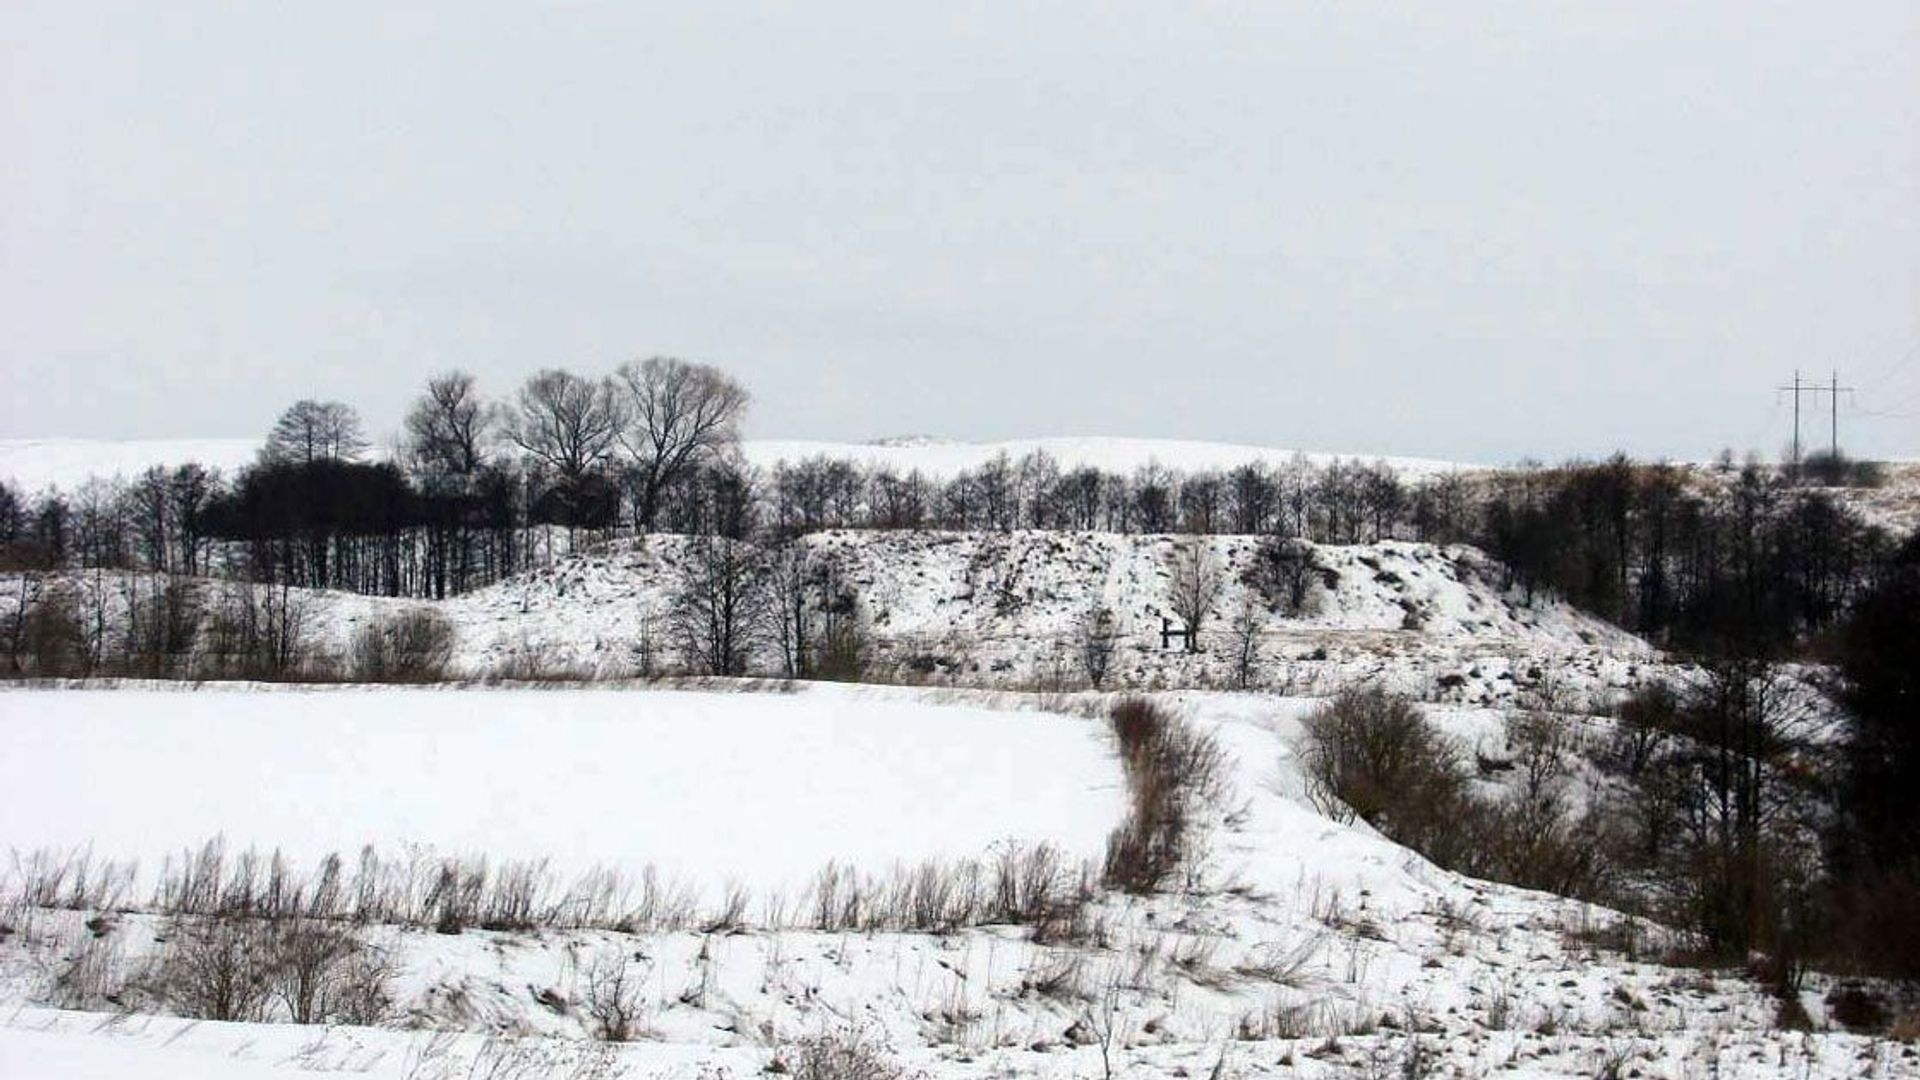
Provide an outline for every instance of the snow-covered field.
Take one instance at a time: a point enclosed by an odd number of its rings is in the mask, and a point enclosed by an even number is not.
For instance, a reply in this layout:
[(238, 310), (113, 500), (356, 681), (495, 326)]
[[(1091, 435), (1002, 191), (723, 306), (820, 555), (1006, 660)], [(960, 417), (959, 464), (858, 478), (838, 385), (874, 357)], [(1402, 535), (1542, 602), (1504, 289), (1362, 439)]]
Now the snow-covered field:
[(1123, 808), (1120, 778), (1102, 731), (1086, 720), (830, 695), (501, 691), (485, 693), (346, 688), (284, 692), (160, 690), (0, 692), (0, 841), (16, 849), (84, 847), (149, 867), (217, 835), (234, 848), (279, 849), (301, 866), (369, 845), (394, 855), (411, 849), (549, 863), (562, 878), (605, 867), (638, 879), (647, 865), (714, 898), (731, 881), (761, 894), (798, 891), (830, 860), (877, 872), (897, 862), (981, 858), (1003, 843), (1053, 843), (1075, 858), (1096, 856)]
[[(105, 947), (132, 973), (161, 948), (165, 922), (135, 911), (84, 926), (92, 912), (37, 911), (0, 946), (0, 1076), (162, 1076), (751, 1076), (808, 1034), (857, 1028), (910, 1068), (941, 1076), (1089, 1076), (1104, 1070), (1092, 1029), (1113, 1028), (1115, 1076), (1329, 1076), (1452, 1075), (1708, 1077), (1914, 1075), (1913, 1048), (1840, 1034), (1772, 1033), (1773, 1002), (1738, 973), (1670, 968), (1651, 960), (1661, 934), (1642, 927), (1637, 959), (1598, 945), (1617, 917), (1573, 903), (1445, 873), (1365, 827), (1323, 818), (1305, 797), (1295, 744), (1312, 700), (1188, 691), (1158, 697), (1221, 742), (1232, 792), (1206, 814), (1205, 855), (1189, 892), (1099, 899), (1079, 939), (1040, 945), (1021, 927), (984, 927), (947, 933), (828, 933), (797, 927), (673, 933), (370, 929), (398, 970), (386, 1029), (194, 1023), (147, 1015), (105, 1016), (47, 1008), (61, 970)], [(619, 817), (702, 836), (698, 861), (755, 877), (790, 854), (871, 851), (869, 834), (940, 846), (952, 835), (984, 842), (1008, 830), (1083, 847), (1113, 803), (1114, 768), (1091, 721), (1110, 699), (817, 686), (783, 695), (578, 691), (16, 692), (0, 696), (8, 758), (1, 833), (8, 844), (69, 841), (92, 831), (101, 856), (124, 844), (191, 844), (209, 824), (265, 842), (343, 844), (370, 828), (394, 838), (421, 831), (455, 844), (553, 843), (559, 852), (594, 859), (620, 855)], [(613, 961), (642, 986), (642, 1041), (604, 1050), (587, 1041), (590, 972)], [(836, 813), (732, 789), (744, 777), (783, 780), (822, 769), (859, 788), (862, 806), (822, 792), (816, 802), (854, 813), (848, 848), (822, 836)], [(285, 782), (322, 809), (299, 822), (273, 787)], [(601, 791), (623, 761), (641, 772), (613, 798)], [(811, 724), (840, 734), (815, 755)], [(1446, 720), (1462, 731), (1488, 719), (1467, 711)], [(657, 710), (681, 729), (667, 734), (643, 718)], [(348, 737), (392, 762), (330, 745)], [(505, 813), (475, 808), (479, 795), (505, 801)]]

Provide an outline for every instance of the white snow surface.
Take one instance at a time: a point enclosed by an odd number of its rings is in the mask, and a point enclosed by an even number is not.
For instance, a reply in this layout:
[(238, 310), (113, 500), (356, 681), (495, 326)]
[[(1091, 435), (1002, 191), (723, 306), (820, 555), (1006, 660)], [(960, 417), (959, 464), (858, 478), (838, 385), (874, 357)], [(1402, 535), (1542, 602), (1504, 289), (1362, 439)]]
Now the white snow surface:
[(1242, 444), (1141, 437), (1082, 436), (1018, 439), (994, 442), (968, 442), (933, 439), (892, 439), (869, 443), (792, 440), (748, 440), (741, 447), (747, 460), (764, 467), (816, 457), (850, 460), (873, 466), (884, 465), (902, 474), (917, 470), (927, 477), (945, 478), (977, 468), (1002, 455), (1015, 462), (1030, 453), (1042, 452), (1053, 458), (1063, 471), (1086, 466), (1126, 475), (1151, 462), (1179, 472), (1221, 471), (1256, 462), (1276, 467), (1300, 458), (1321, 466), (1337, 460), (1381, 462), (1405, 477), (1420, 477), (1476, 467), (1432, 459), (1310, 452)]
[[(1190, 691), (1158, 698), (1221, 741), (1232, 792), (1204, 817), (1206, 855), (1189, 889), (1145, 898), (1107, 897), (1096, 904), (1097, 931), (1081, 944), (1037, 945), (1021, 927), (985, 927), (946, 934), (829, 932), (775, 927), (724, 933), (507, 932), (369, 928), (370, 941), (398, 963), (394, 1023), (385, 1029), (194, 1023), (148, 1012), (116, 1017), (49, 1009), (57, 974), (87, 949), (108, 948), (130, 972), (163, 947), (164, 922), (135, 912), (92, 923), (86, 911), (13, 912), (18, 931), (0, 944), (0, 1077), (275, 1077), (323, 1073), (412, 1078), (493, 1075), (744, 1077), (764, 1071), (779, 1046), (817, 1032), (859, 1028), (917, 1076), (1100, 1076), (1101, 1058), (1085, 1039), (1087, 1017), (1105, 1015), (1116, 1028), (1115, 1075), (1338, 1077), (1400, 1075), (1416, 1040), (1432, 1076), (1582, 1077), (1609, 1071), (1652, 1078), (1913, 1075), (1915, 1059), (1899, 1046), (1827, 1031), (1809, 1035), (1771, 1030), (1774, 1001), (1739, 973), (1675, 969), (1601, 950), (1578, 935), (1616, 919), (1609, 913), (1444, 872), (1365, 827), (1324, 818), (1304, 795), (1296, 745), (1310, 700)], [(70, 716), (40, 709), (49, 693), (5, 695), (9, 747), (27, 745), (32, 763), (7, 775), (5, 836), (98, 798), (160, 823), (185, 784), (112, 782), (186, 767), (216, 786), (227, 832), (244, 832), (285, 764), (267, 739), (241, 736), (218, 769), (186, 764), (187, 751), (164, 748), (191, 720), (276, 730), (308, 706), (402, 728), (423, 709), (441, 715), (449, 739), (461, 737), (460, 716), (480, 730), (527, 695), (496, 690), (408, 694), (341, 690), (326, 693), (66, 692), (119, 715), (110, 728), (90, 727), (85, 704)], [(973, 781), (1000, 791), (1001, 740), (1052, 770), (1063, 767), (1050, 731), (1088, 741), (1107, 699), (813, 686), (791, 699), (725, 697), (685, 706), (775, 716), (781, 702), (890, 720), (869, 735), (897, 738), (964, 779), (920, 782), (932, 799)], [(587, 1041), (587, 970), (610, 960), (627, 966), (642, 988), (643, 1042), (604, 1050)], [(747, 815), (663, 783), (630, 788), (623, 811), (696, 829), (699, 814)], [(689, 737), (658, 748), (695, 773), (726, 753), (773, 757), (796, 750), (789, 739), (768, 750)], [(615, 739), (601, 727), (558, 720), (519, 755), (577, 756), (571, 740)], [(362, 781), (359, 820), (403, 825), (408, 799)], [(545, 813), (559, 821), (588, 784), (557, 788), (517, 760), (506, 771), (517, 780), (540, 783)], [(654, 699), (670, 710), (687, 694), (548, 691), (539, 700), (613, 698), (640, 712)], [(469, 784), (412, 758), (409, 780), (461, 799)], [(52, 758), (36, 756), (35, 732), (77, 719), (82, 731)], [(774, 799), (755, 800), (753, 826), (800, 836)], [(968, 803), (977, 836), (1004, 824), (991, 799)], [(102, 752), (113, 770), (75, 796)], [(1447, 724), (1482, 725), (1489, 715), (1452, 709)], [(117, 735), (152, 753), (108, 749), (96, 740)], [(981, 719), (994, 708), (1015, 708), (1000, 727)], [(742, 874), (766, 848), (738, 849)], [(256, 716), (220, 719), (234, 700)], [(1817, 984), (1806, 1000), (1821, 1023)]]
[(1096, 855), (1123, 809), (1122, 781), (1101, 729), (1081, 719), (862, 698), (836, 693), (728, 694), (599, 690), (461, 692), (352, 688), (270, 693), (166, 689), (106, 692), (0, 691), (0, 845), (21, 849), (84, 847), (150, 867), (218, 835), (234, 848), (279, 849), (304, 867), (335, 851), (349, 857), (367, 844), (391, 854), (407, 849), (548, 863), (563, 878), (606, 867), (638, 880), (647, 866), (712, 898), (731, 882), (761, 893), (799, 890), (830, 860), (878, 873), (897, 863), (986, 857), (998, 844), (1051, 842), (1076, 858)]
[(70, 491), (91, 479), (134, 478), (152, 466), (171, 467), (195, 462), (230, 474), (255, 461), (262, 444), (260, 439), (201, 439), (111, 440), (54, 438), (0, 440), (0, 478), (29, 493), (52, 487)]

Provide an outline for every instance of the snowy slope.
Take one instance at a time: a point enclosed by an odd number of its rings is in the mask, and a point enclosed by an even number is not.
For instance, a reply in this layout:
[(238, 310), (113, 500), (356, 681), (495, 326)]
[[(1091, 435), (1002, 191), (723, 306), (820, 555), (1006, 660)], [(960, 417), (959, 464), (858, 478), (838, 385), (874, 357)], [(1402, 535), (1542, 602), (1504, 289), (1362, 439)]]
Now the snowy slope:
[[(835, 565), (856, 593), (875, 646), (873, 666), (888, 677), (1011, 687), (1080, 680), (1078, 626), (1096, 604), (1112, 610), (1118, 637), (1114, 676), (1125, 686), (1225, 684), (1233, 650), (1231, 619), (1253, 592), (1242, 578), (1261, 542), (1255, 537), (1202, 537), (1223, 572), (1224, 586), (1201, 633), (1206, 652), (1195, 657), (1160, 647), (1173, 554), (1184, 538), (1096, 533), (959, 533), (858, 531), (817, 533), (801, 542)], [(1373, 546), (1309, 546), (1315, 569), (1305, 612), (1287, 615), (1260, 606), (1257, 666), (1260, 684), (1316, 693), (1353, 678), (1382, 678), (1407, 690), (1465, 701), (1507, 700), (1549, 671), (1599, 690), (1626, 685), (1637, 665), (1655, 659), (1645, 642), (1560, 602), (1539, 597), (1532, 605), (1501, 587), (1498, 567), (1470, 548), (1387, 541)], [(477, 673), (520, 651), (549, 654), (602, 671), (630, 671), (641, 639), (667, 640), (664, 620), (685, 554), (681, 538), (661, 536), (575, 557), (443, 605), (462, 630), (462, 660)], [(761, 651), (761, 670), (772, 670), (778, 661), (770, 645)]]
[[(773, 924), (719, 933), (367, 931), (397, 964), (395, 1025), (467, 1034), (185, 1023), (140, 1014), (116, 1020), (44, 1009), (56, 974), (88, 948), (109, 948), (132, 970), (161, 947), (165, 925), (135, 912), (86, 929), (87, 912), (41, 911), (0, 949), (0, 1075), (281, 1076), (309, 1070), (391, 1077), (518, 1075), (750, 1076), (765, 1069), (780, 1044), (824, 1030), (859, 1028), (916, 1071), (952, 1077), (1101, 1075), (1089, 1021), (1115, 1025), (1117, 1075), (1187, 1075), (1283, 1076), (1492, 1075), (1571, 1077), (1613, 1074), (1656, 1077), (1912, 1075), (1912, 1060), (1863, 1038), (1772, 1032), (1773, 1001), (1740, 974), (1672, 968), (1598, 949), (1590, 932), (1613, 924), (1611, 914), (1445, 873), (1364, 827), (1323, 818), (1304, 796), (1296, 744), (1309, 700), (1199, 693), (1162, 697), (1222, 743), (1233, 794), (1206, 817), (1209, 853), (1191, 892), (1100, 901), (1097, 928), (1080, 944), (1038, 945), (1019, 927), (988, 927), (945, 934), (833, 933)], [(1039, 760), (1054, 750), (1026, 738), (1049, 725), (1084, 733), (1095, 725), (1063, 715), (1015, 715), (1002, 728), (949, 704), (1033, 706), (1030, 698), (819, 686), (798, 692), (814, 718), (874, 710), (900, 721), (899, 739), (918, 746), (937, 723), (957, 721), (954, 742), (926, 751), (963, 779), (997, 785), (998, 743), (1013, 738)], [(607, 1051), (602, 1072), (573, 1069), (587, 1055), (586, 970), (609, 959), (629, 967), (643, 987), (645, 1041)], [(87, 694), (118, 717), (121, 760), (168, 756), (182, 717), (223, 708), (223, 695), (179, 691), (151, 725), (152, 695)], [(347, 692), (245, 696), (268, 724), (289, 697), (358, 723), (405, 725), (427, 695)], [(201, 770), (232, 830), (245, 830), (269, 800), (251, 768), (262, 743), (242, 741), (225, 768)], [(90, 786), (124, 821), (168, 821), (170, 804), (195, 799), (180, 785)], [(688, 822), (690, 812), (675, 786), (637, 784), (624, 793), (624, 812), (637, 819)], [(674, 761), (696, 771), (726, 754), (775, 755), (720, 732), (673, 747)], [(457, 804), (469, 790), (468, 778), (423, 759), (412, 783)], [(772, 842), (810, 843), (810, 815), (771, 813), (753, 820)], [(376, 785), (363, 785), (362, 819), (401, 825), (407, 800)], [(480, 720), (522, 695), (471, 692), (439, 695)], [(90, 756), (70, 750), (37, 760), (37, 769), (80, 782)], [(778, 717), (786, 697), (731, 696), (712, 709)], [(984, 800), (965, 811), (978, 835), (1002, 821)], [(0, 703), (34, 716), (47, 694), (0, 694)], [(552, 1055), (547, 1070), (504, 1071), (512, 1055)], [(559, 747), (595, 731), (562, 723), (542, 743)], [(1097, 714), (1105, 698), (1053, 698), (1054, 706)], [(563, 818), (578, 786), (541, 792)], [(612, 695), (644, 712), (654, 694)], [(1420, 1055), (1432, 1074), (1403, 1068)], [(757, 874), (743, 852), (738, 872)]]
[[(1236, 614), (1258, 595), (1245, 578), (1262, 540), (1252, 537), (1185, 538), (1101, 533), (842, 531), (814, 534), (799, 541), (853, 589), (870, 644), (869, 675), (882, 680), (1019, 688), (1080, 686), (1082, 623), (1097, 605), (1113, 612), (1115, 637), (1114, 685), (1144, 687), (1224, 686), (1233, 679)], [(1492, 705), (1557, 688), (1596, 702), (1637, 684), (1660, 660), (1644, 641), (1559, 601), (1503, 589), (1499, 566), (1470, 547), (1387, 542), (1356, 546), (1306, 546), (1313, 567), (1304, 610), (1288, 614), (1257, 603), (1253, 685), (1306, 694), (1329, 693), (1347, 681), (1376, 681), (1430, 700)], [(689, 560), (685, 537), (660, 535), (612, 543), (439, 603), (299, 590), (315, 644), (339, 657), (366, 623), (421, 604), (439, 609), (456, 628), (456, 673), (480, 679), (511, 665), (615, 678), (680, 670), (668, 613)], [(1222, 571), (1223, 586), (1204, 624), (1198, 655), (1160, 644), (1174, 552), (1188, 541), (1203, 544)], [(66, 579), (90, 611), (97, 593), (111, 625), (119, 625), (129, 596), (153, 587), (143, 575), (88, 571)], [(752, 674), (784, 673), (777, 644), (763, 635), (752, 648)], [(0, 574), (0, 595), (13, 596), (22, 586), (19, 577)], [(245, 586), (205, 583), (210, 606), (219, 592)]]

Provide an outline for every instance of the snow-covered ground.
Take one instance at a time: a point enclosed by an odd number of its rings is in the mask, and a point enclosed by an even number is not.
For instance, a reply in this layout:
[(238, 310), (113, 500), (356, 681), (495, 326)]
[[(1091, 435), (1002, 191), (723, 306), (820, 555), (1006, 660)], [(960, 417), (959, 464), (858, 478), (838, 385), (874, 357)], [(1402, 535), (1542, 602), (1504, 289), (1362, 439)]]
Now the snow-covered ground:
[(90, 479), (134, 478), (152, 466), (170, 467), (195, 462), (230, 474), (257, 459), (262, 439), (208, 439), (114, 440), (50, 438), (0, 440), (0, 478), (29, 493), (52, 487), (70, 491)]
[(931, 478), (945, 478), (979, 467), (1002, 455), (1014, 462), (1035, 451), (1047, 454), (1064, 470), (1086, 467), (1127, 475), (1150, 462), (1180, 472), (1223, 471), (1258, 462), (1275, 468), (1300, 458), (1320, 466), (1339, 460), (1381, 462), (1405, 477), (1416, 478), (1477, 467), (1432, 459), (1310, 452), (1240, 444), (1153, 438), (1085, 436), (1021, 439), (992, 442), (967, 442), (936, 439), (894, 439), (871, 443), (854, 443), (796, 440), (748, 440), (741, 448), (748, 460), (763, 467), (815, 457), (849, 460), (876, 467), (884, 466), (902, 474), (916, 470)]
[[(1227, 756), (1230, 794), (1205, 814), (1205, 856), (1188, 892), (1096, 901), (1088, 927), (1074, 940), (1038, 945), (1022, 927), (984, 927), (947, 933), (826, 933), (798, 926), (645, 934), (592, 930), (434, 932), (377, 926), (367, 932), (397, 967), (389, 1029), (193, 1023), (142, 1014), (120, 1017), (49, 1009), (60, 971), (103, 948), (134, 974), (169, 932), (162, 920), (133, 912), (84, 925), (94, 912), (36, 911), (0, 945), (0, 1076), (255, 1076), (341, 1072), (380, 1076), (747, 1076), (764, 1070), (783, 1046), (818, 1032), (858, 1028), (913, 1070), (953, 1077), (1101, 1075), (1096, 1031), (1113, 1028), (1116, 1076), (1327, 1076), (1452, 1075), (1708, 1077), (1915, 1075), (1913, 1048), (1845, 1035), (1772, 1032), (1773, 1001), (1737, 973), (1665, 967), (1653, 959), (1662, 935), (1642, 927), (1636, 957), (1601, 947), (1617, 917), (1544, 895), (1468, 880), (1437, 868), (1364, 827), (1323, 818), (1305, 797), (1296, 744), (1311, 700), (1189, 691), (1158, 698), (1218, 739)], [(6, 841), (56, 836), (42, 820), (74, 802), (103, 800), (101, 831), (160, 847), (192, 843), (210, 811), (236, 836), (284, 827), (331, 844), (326, 827), (284, 821), (269, 790), (288, 767), (271, 737), (285, 716), (357, 735), (384, 723), (405, 731), (433, 712), (469, 716), (483, 748), (498, 714), (535, 698), (557, 719), (501, 770), (509, 780), (550, 767), (522, 760), (543, 752), (557, 762), (645, 747), (650, 728), (616, 735), (617, 713), (588, 724), (566, 720), (569, 709), (688, 709), (734, 719), (675, 736), (657, 751), (697, 778), (731, 755), (779, 760), (808, 742), (774, 735), (774, 728), (851, 723), (937, 755), (953, 778), (868, 776), (871, 816), (924, 813), (895, 804), (902, 787), (963, 798), (941, 827), (984, 838), (1008, 824), (998, 799), (964, 799), (968, 785), (1096, 787), (1092, 756), (1106, 699), (822, 685), (784, 694), (715, 696), (581, 691), (235, 693), (0, 693), (7, 746), (27, 748), (31, 789), (7, 785)], [(759, 836), (735, 851), (740, 875), (785, 844), (818, 851), (820, 816), (757, 797), (748, 811), (718, 805), (673, 782), (632, 784), (618, 802), (624, 816), (700, 831), (699, 816), (746, 817)], [(466, 806), (476, 779), (406, 740), (384, 743), (411, 791), (360, 782), (331, 811), (403, 835), (424, 801)], [(587, 1043), (590, 971), (617, 962), (641, 986), (642, 1041), (603, 1051)], [(544, 827), (578, 850), (577, 801), (595, 804), (594, 784), (554, 784), (521, 806), (554, 825), (494, 821), (490, 837), (505, 843)], [(191, 716), (218, 730), (250, 722), (264, 734), (228, 737), (220, 767), (191, 765)], [(1048, 828), (1076, 829), (1108, 793), (1081, 791), (1071, 812), (1031, 811)], [(95, 783), (94, 756), (124, 770), (201, 783)], [(441, 715), (445, 750), (470, 767), (481, 750), (451, 750), (463, 725)], [(854, 740), (846, 755), (878, 769), (896, 756)], [(38, 737), (76, 717), (80, 729), (34, 750)], [(741, 744), (742, 724), (772, 740), (765, 748)], [(1807, 995), (1815, 1024), (1825, 1022), (1818, 994)], [(221, 718), (238, 701), (259, 715)], [(295, 747), (327, 741), (288, 732)]]
[(273, 692), (164, 690), (0, 692), (0, 839), (16, 849), (91, 847), (148, 868), (221, 834), (232, 848), (278, 849), (302, 866), (370, 845), (395, 856), (414, 849), (548, 863), (564, 879), (605, 867), (637, 880), (648, 866), (713, 898), (731, 881), (763, 894), (801, 889), (829, 860), (880, 871), (897, 862), (982, 858), (1001, 844), (1051, 842), (1073, 858), (1095, 857), (1123, 807), (1120, 778), (1101, 731), (1084, 720), (831, 695), (502, 691), (486, 693), (354, 688)]

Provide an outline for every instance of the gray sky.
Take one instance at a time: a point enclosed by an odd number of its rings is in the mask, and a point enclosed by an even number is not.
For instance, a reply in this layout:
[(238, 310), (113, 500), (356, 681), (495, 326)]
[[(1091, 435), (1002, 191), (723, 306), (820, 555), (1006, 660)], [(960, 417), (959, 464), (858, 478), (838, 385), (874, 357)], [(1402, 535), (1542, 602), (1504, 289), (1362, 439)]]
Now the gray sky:
[(0, 436), (256, 435), (295, 397), (343, 398), (390, 431), (428, 373), (461, 365), (499, 394), (542, 365), (596, 372), (645, 354), (673, 354), (729, 368), (757, 395), (749, 434), (768, 437), (1156, 435), (1493, 461), (1611, 451), (1703, 457), (1724, 445), (1774, 452), (1788, 439), (1790, 412), (1773, 391), (1799, 367), (1863, 386), (1841, 429), (1857, 453), (1920, 457), (1920, 4), (1734, 2), (765, 4), (376, 4), (8, 3), (0, 11)]

